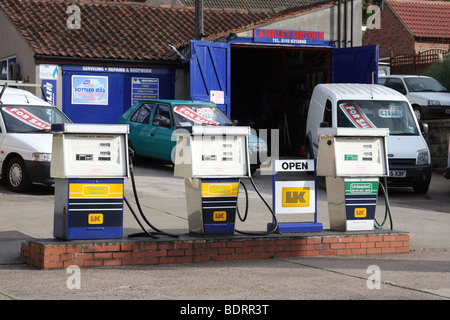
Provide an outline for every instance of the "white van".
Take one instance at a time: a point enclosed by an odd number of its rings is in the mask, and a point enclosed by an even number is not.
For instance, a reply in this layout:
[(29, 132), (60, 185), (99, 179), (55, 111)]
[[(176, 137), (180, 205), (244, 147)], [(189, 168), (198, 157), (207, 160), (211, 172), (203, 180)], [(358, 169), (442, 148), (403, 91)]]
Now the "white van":
[(412, 187), (416, 193), (427, 193), (431, 178), (431, 158), (427, 144), (422, 134), (428, 131), (427, 124), (421, 123), (420, 129), (410, 104), (405, 96), (395, 90), (381, 85), (361, 84), (319, 84), (314, 89), (311, 99), (308, 113), (306, 133), (306, 153), (308, 158), (317, 157), (318, 139), (317, 131), (319, 127), (345, 127), (368, 128), (389, 128), (389, 135), (386, 141), (387, 145), (389, 168), (388, 187)]
[(0, 178), (4, 179), (9, 189), (15, 192), (25, 192), (31, 187), (32, 183), (51, 184), (55, 182), (50, 177), (50, 168), (52, 145), (52, 135), (50, 131), (52, 123), (67, 123), (71, 121), (56, 107), (25, 90), (7, 87), (9, 85), (0, 83)]

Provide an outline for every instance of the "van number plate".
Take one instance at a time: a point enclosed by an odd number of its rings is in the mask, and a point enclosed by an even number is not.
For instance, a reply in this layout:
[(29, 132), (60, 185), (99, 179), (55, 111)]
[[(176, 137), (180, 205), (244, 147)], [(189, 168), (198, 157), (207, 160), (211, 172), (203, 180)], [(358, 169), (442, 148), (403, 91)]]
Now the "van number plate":
[(406, 176), (406, 170), (390, 170), (389, 173), (389, 177), (398, 177), (405, 178)]

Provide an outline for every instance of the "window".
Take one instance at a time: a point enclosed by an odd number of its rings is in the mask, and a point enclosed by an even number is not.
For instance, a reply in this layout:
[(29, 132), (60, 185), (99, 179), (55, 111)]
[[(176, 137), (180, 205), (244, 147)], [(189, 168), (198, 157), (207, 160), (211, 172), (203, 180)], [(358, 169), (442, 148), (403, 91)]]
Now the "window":
[(51, 128), (51, 124), (58, 123), (70, 123), (69, 119), (55, 107), (35, 106), (4, 106), (0, 109), (6, 129), (7, 133), (30, 133), (35, 132), (50, 131)]
[(415, 135), (419, 134), (413, 116), (407, 103), (402, 101), (384, 101), (363, 100), (359, 101), (338, 101), (337, 117), (338, 127), (374, 128), (389, 128), (389, 135), (405, 135), (403, 134)]
[(134, 114), (131, 118), (131, 121), (140, 123), (144, 124), (148, 124), (154, 106), (155, 105), (146, 103), (147, 104), (143, 104)]
[(401, 79), (393, 78), (389, 78), (386, 82), (386, 86), (391, 88), (403, 94), (405, 94), (407, 93), (405, 88)]
[(322, 122), (326, 123), (327, 128), (332, 126), (332, 104), (330, 100), (327, 100), (324, 111), (323, 120)]
[(446, 88), (441, 85), (438, 81), (433, 78), (417, 77), (412, 78), (414, 77), (408, 78), (410, 77), (406, 78), (405, 77), (405, 82), (410, 92), (443, 92), (447, 91)]
[(205, 104), (195, 105), (191, 104), (187, 105), (183, 105), (174, 105), (174, 116), (175, 124), (182, 127), (186, 126), (201, 125), (228, 125), (232, 127), (233, 123), (216, 105), (210, 104)]
[[(19, 74), (16, 74), (12, 75), (11, 72), (19, 72), (15, 69), (20, 67), (16, 64), (16, 57), (0, 60), (0, 67), (1, 69), (0, 80), (15, 80), (17, 79), (13, 79)], [(15, 67), (10, 67), (10, 65), (12, 65)], [(16, 80), (20, 80), (22, 79), (18, 79)]]
[(158, 105), (157, 110), (156, 108), (155, 114), (153, 118), (153, 125), (158, 126), (170, 127), (170, 110), (169, 106), (165, 105)]

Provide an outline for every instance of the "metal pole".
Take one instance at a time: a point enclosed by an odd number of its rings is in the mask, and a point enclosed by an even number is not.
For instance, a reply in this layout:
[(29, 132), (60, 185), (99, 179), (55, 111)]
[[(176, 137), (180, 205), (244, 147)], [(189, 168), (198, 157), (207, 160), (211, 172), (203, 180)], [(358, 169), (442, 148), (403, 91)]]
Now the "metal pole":
[(203, 10), (204, 8), (203, 4), (203, 0), (196, 0), (195, 5), (195, 38), (196, 40), (200, 40), (203, 38), (204, 34)]
[(351, 47), (353, 47), (353, 26), (354, 28), (353, 22), (354, 24), (353, 17), (354, 14), (353, 9), (353, 0), (351, 0), (351, 28), (350, 39)]
[(345, 0), (344, 5), (344, 48), (348, 47), (347, 46), (347, 39), (348, 19), (348, 0)]
[(341, 0), (338, 0), (338, 11), (337, 30), (338, 44), (338, 48), (342, 47), (341, 46)]

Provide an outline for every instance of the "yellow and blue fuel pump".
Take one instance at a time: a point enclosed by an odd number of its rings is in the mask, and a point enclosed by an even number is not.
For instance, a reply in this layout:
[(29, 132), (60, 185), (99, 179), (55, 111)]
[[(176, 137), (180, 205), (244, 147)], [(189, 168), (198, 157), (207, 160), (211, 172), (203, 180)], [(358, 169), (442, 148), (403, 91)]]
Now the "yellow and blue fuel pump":
[(189, 233), (202, 235), (211, 234), (232, 234), (235, 230), (235, 221), (240, 178), (250, 178), (250, 170), (247, 139), (250, 133), (250, 127), (228, 127), (194, 126), (177, 135), (174, 176), (185, 178), (186, 201), (188, 213)]
[(62, 240), (85, 239), (104, 239), (121, 238), (123, 233), (123, 219), (124, 179), (129, 176), (127, 136), (129, 130), (127, 125), (87, 124), (74, 124), (58, 124), (52, 125), (53, 140), (52, 151), (51, 175), (55, 180), (54, 225), (54, 237)]
[(330, 224), (330, 230), (347, 231), (366, 231), (374, 229), (376, 220), (375, 215), (379, 182), (380, 178), (387, 177), (389, 171), (387, 157), (386, 138), (389, 134), (389, 129), (385, 128), (319, 128), (318, 132), (319, 138), (319, 144), (317, 162), (317, 176), (325, 176)]

